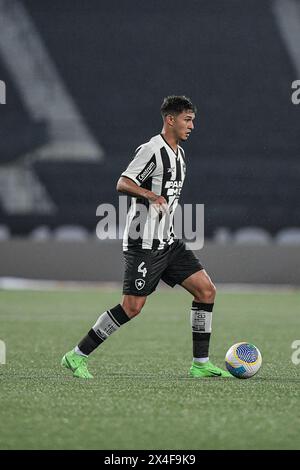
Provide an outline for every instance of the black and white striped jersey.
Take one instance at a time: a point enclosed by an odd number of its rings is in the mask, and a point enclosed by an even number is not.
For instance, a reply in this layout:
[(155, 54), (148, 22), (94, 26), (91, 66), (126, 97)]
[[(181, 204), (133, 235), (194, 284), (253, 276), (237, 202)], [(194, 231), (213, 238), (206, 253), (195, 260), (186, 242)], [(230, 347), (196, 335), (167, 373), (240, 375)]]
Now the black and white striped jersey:
[(170, 244), (173, 243), (175, 237), (173, 224), (174, 220), (174, 213), (177, 206), (185, 177), (186, 171), (184, 152), (182, 148), (178, 146), (177, 155), (165, 140), (161, 134), (153, 137), (146, 143), (137, 148), (133, 159), (122, 175), (132, 180), (138, 185), (164, 197), (168, 203), (169, 213), (162, 215), (158, 215), (155, 209), (146, 199), (133, 197), (131, 199), (131, 204), (127, 216), (126, 225), (123, 240), (123, 251), (137, 246), (144, 249), (163, 249), (166, 243)]

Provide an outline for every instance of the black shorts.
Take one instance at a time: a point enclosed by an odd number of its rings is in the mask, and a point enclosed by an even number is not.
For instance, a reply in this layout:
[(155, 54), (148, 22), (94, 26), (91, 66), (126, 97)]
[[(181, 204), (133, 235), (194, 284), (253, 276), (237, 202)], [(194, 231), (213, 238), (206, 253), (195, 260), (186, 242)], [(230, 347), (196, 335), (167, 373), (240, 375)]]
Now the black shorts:
[(139, 296), (146, 296), (152, 293), (156, 288), (161, 279), (170, 286), (173, 287), (177, 284), (181, 284), (184, 280), (196, 272), (202, 270), (203, 267), (198, 259), (192, 251), (187, 249), (184, 242), (180, 240), (175, 240), (171, 245), (167, 245), (163, 250), (150, 250), (138, 248), (131, 249), (124, 251), (125, 269), (123, 287), (123, 294)]

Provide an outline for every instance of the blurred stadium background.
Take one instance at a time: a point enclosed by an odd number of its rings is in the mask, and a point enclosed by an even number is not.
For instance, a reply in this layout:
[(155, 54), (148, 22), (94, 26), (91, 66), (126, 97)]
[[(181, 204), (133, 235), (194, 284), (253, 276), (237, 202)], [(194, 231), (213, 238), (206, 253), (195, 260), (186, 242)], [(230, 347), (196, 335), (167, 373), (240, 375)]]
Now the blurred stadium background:
[[(6, 85), (6, 104), (0, 104), (0, 338), (7, 344), (7, 364), (1, 368), (2, 404), (0, 448), (137, 448), (298, 448), (299, 372), (291, 360), (291, 345), (299, 328), (300, 238), (299, 182), (300, 178), (300, 105), (292, 104), (292, 82), (300, 78), (300, 2), (296, 0), (188, 0), (151, 0), (145, 3), (138, 0), (58, 0), (0, 0), (0, 78)], [(252, 340), (264, 354), (262, 375), (247, 381), (194, 383), (186, 377), (191, 350), (189, 323), (183, 312), (188, 313), (190, 298), (183, 290), (163, 291), (148, 300), (144, 314), (91, 359), (95, 381), (87, 386), (66, 376), (59, 366), (60, 356), (88, 330), (98, 314), (120, 299), (120, 288), (106, 284), (122, 281), (123, 266), (120, 240), (97, 240), (97, 207), (103, 203), (118, 204), (116, 181), (138, 145), (161, 130), (160, 104), (166, 94), (187, 94), (198, 107), (195, 132), (185, 146), (188, 162), (188, 172), (181, 202), (205, 204), (205, 246), (198, 254), (216, 284), (248, 284), (248, 292), (219, 293), (213, 342), (214, 359), (221, 366), (226, 349), (238, 340)], [(17, 288), (37, 288), (30, 280), (54, 281), (54, 292), (22, 292)], [(63, 291), (69, 281), (96, 282), (98, 290), (85, 290), (76, 284), (78, 292)], [(258, 288), (271, 285), (271, 293)], [(170, 370), (170, 361), (177, 366)]]
[[(300, 14), (297, 0), (244, 2), (241, 8), (239, 1), (190, 1), (186, 9), (180, 1), (151, 1), (141, 6), (139, 0), (102, 2), (91, 0), (83, 5), (80, 1), (62, 0), (53, 7), (53, 2), (29, 0), (1, 1), (0, 56), (0, 79), (6, 82), (7, 104), (1, 105), (0, 174), (0, 276), (36, 278), (121, 281), (122, 267), (118, 242), (97, 243), (95, 233), (97, 222), (96, 207), (103, 202), (117, 205), (118, 199), (115, 184), (121, 171), (125, 168), (136, 147), (161, 129), (159, 109), (163, 96), (170, 94), (187, 94), (199, 106), (195, 133), (185, 146), (188, 159), (188, 177), (181, 200), (187, 203), (204, 203), (206, 248), (200, 255), (221, 282), (299, 283), (300, 212), (298, 203), (300, 167), (299, 158), (300, 108), (291, 102), (291, 83), (300, 76), (300, 58), (291, 45), (299, 40), (295, 13)], [(81, 241), (78, 263), (68, 268), (66, 262)], [(109, 251), (112, 269), (100, 260)], [(226, 261), (221, 267), (219, 261), (223, 254)], [(62, 254), (53, 260), (53, 250)]]

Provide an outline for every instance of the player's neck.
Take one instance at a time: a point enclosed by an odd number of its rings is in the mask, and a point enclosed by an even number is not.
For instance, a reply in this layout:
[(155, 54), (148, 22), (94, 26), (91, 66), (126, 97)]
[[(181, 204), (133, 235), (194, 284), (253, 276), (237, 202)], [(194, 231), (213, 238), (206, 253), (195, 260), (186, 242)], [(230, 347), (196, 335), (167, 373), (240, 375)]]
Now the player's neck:
[(167, 143), (173, 150), (177, 155), (178, 152), (178, 141), (174, 135), (167, 131), (163, 128), (161, 134)]

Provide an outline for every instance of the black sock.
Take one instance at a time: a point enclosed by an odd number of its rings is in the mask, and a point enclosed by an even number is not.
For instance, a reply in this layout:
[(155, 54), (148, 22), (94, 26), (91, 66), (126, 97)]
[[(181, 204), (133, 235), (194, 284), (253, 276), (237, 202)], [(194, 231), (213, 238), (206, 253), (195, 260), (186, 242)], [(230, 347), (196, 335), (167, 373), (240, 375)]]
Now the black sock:
[(115, 331), (122, 325), (128, 322), (130, 319), (120, 304), (105, 312), (100, 316), (95, 324), (85, 337), (79, 342), (78, 347), (81, 352), (85, 355), (89, 355), (93, 351), (109, 336)]
[(209, 346), (211, 331), (212, 312), (214, 304), (212, 303), (201, 303), (193, 301), (192, 305), (191, 316), (192, 333), (193, 345), (193, 358), (202, 358), (209, 357)]

